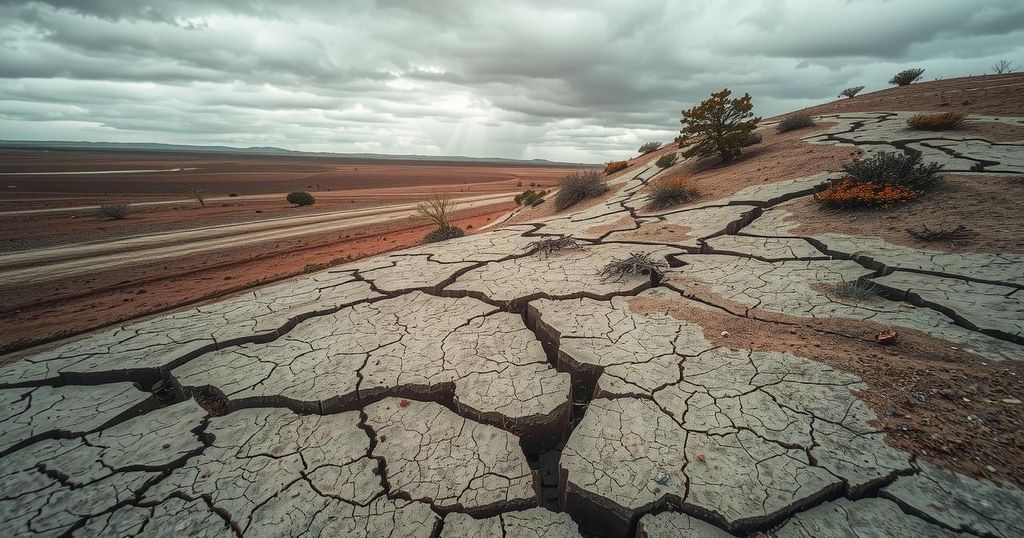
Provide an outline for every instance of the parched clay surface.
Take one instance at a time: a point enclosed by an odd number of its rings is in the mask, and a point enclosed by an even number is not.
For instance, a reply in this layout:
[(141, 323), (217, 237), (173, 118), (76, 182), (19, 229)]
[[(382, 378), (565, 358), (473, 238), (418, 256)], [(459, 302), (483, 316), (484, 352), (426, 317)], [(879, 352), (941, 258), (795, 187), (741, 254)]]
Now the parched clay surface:
[(577, 525), (566, 513), (557, 513), (541, 508), (534, 508), (517, 512), (508, 512), (487, 518), (477, 519), (462, 513), (452, 513), (445, 518), (441, 538), (483, 537), (524, 538), (581, 538)]
[[(951, 470), (967, 468), (892, 440), (895, 407), (880, 407), (866, 370), (839, 371), (842, 351), (791, 346), (803, 323), (822, 333), (847, 323), (898, 328), (987, 368), (990, 361), (1024, 359), (1024, 256), (916, 249), (835, 231), (801, 238), (786, 203), (806, 197), (839, 172), (809, 169), (804, 177), (775, 182), (759, 176), (730, 197), (656, 211), (646, 209), (647, 188), (663, 171), (648, 160), (610, 178), (608, 195), (546, 218), (349, 263), (184, 311), (127, 324), (34, 351), (0, 370), (0, 454), (0, 536), (381, 536), (627, 537), (769, 535), (776, 536), (1023, 536), (1024, 495), (1011, 479), (999, 484)], [(921, 132), (905, 129), (906, 111), (828, 115), (835, 125), (805, 142), (853, 146), (865, 154), (908, 150), (980, 181), (1024, 172), (1021, 145), (947, 132)], [(701, 325), (723, 318), (787, 331), (788, 351)], [(606, 264), (637, 253), (660, 263), (660, 276), (602, 274)], [(917, 394), (913, 381), (932, 372), (927, 363), (897, 379), (925, 405), (961, 398), (958, 392)], [(533, 251), (534, 240), (573, 237), (579, 245), (545, 255)], [(852, 282), (877, 286), (883, 295), (854, 298), (839, 290)], [(974, 116), (967, 121), (1024, 125), (1024, 119)], [(966, 417), (973, 428), (991, 427), (990, 415)], [(998, 376), (1009, 379), (1018, 363), (1003, 361)], [(1019, 397), (1008, 397), (990, 406), (1019, 406)]]
[(7, 389), (0, 389), (0, 454), (6, 453), (29, 442), (47, 437), (65, 437), (81, 433), (87, 433), (116, 422), (120, 419), (152, 409), (156, 404), (152, 396), (137, 389), (132, 383), (124, 382), (97, 386), (38, 387)]

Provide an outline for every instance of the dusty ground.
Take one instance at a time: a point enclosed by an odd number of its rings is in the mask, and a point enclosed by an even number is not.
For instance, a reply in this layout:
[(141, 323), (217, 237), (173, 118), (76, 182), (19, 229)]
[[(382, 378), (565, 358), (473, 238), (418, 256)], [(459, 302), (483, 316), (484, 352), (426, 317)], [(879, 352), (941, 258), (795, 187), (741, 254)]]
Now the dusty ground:
[(870, 388), (857, 394), (876, 411), (878, 428), (887, 433), (886, 439), (891, 445), (915, 454), (937, 465), (999, 481), (1008, 480), (1024, 486), (1024, 416), (1020, 405), (1001, 401), (1024, 393), (1024, 361), (987, 362), (946, 342), (916, 331), (900, 328), (897, 343), (891, 346), (879, 346), (873, 337), (890, 326), (851, 320), (812, 320), (779, 314), (760, 313), (757, 320), (747, 316), (745, 307), (724, 301), (695, 284), (686, 288), (687, 293), (697, 298), (729, 307), (729, 311), (700, 309), (669, 301), (633, 300), (629, 305), (636, 313), (665, 312), (682, 320), (699, 323), (707, 339), (716, 345), (767, 351), (789, 352), (823, 362), (837, 369), (858, 375)]
[(843, 99), (791, 112), (817, 115), (844, 112), (887, 111), (953, 111), (998, 116), (1024, 116), (1024, 73), (962, 77), (936, 81), (929, 81), (927, 71), (924, 76), (925, 86), (917, 83), (902, 87), (894, 87), (868, 93), (863, 93), (851, 99)]
[[(252, 287), (343, 262), (417, 245), (431, 228), (419, 222), (402, 222), (351, 229), (341, 234), (310, 236), (268, 243), (255, 250), (250, 248), (231, 249), (211, 255), (191, 256), (158, 263), (138, 265), (59, 281), (11, 287), (0, 285), (0, 322), (5, 328), (0, 337), (0, 351), (8, 351), (60, 337), (72, 335), (128, 320), (235, 293)], [(457, 213), (455, 222), (470, 233), (507, 213), (512, 206), (505, 204)]]
[[(922, 249), (958, 252), (1024, 253), (1024, 223), (1019, 208), (1004, 202), (1024, 197), (1024, 183), (1019, 176), (989, 176), (983, 177), (949, 174), (939, 189), (902, 206), (876, 209), (844, 210), (828, 209), (810, 199), (801, 199), (782, 206), (794, 214), (794, 219), (800, 223), (792, 232), (798, 235), (812, 235), (826, 233), (840, 233), (863, 236), (878, 236), (891, 243)], [(945, 241), (926, 242), (915, 239), (906, 229), (921, 230), (925, 225), (931, 230), (950, 230), (963, 225), (973, 234), (968, 239), (953, 242)]]

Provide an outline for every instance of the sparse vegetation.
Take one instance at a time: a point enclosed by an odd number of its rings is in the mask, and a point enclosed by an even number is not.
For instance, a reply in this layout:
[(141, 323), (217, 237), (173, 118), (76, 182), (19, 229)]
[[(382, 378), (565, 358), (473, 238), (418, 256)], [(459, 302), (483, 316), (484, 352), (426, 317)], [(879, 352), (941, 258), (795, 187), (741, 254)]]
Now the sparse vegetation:
[(286, 197), (286, 201), (292, 205), (301, 206), (307, 206), (315, 204), (315, 198), (310, 193), (303, 191), (297, 191), (288, 194)]
[(677, 159), (677, 154), (674, 152), (660, 156), (655, 163), (658, 167), (663, 169), (668, 168), (672, 166), (676, 163)]
[(424, 239), (424, 243), (433, 243), (464, 236), (464, 232), (461, 228), (454, 226), (447, 226), (449, 227), (438, 228), (425, 235)]
[(416, 205), (417, 215), (427, 219), (435, 224), (436, 228), (424, 236), (424, 243), (431, 243), (464, 236), (464, 232), (461, 228), (451, 225), (450, 216), (456, 205), (456, 201), (448, 195), (435, 195)]
[(628, 167), (628, 161), (613, 161), (606, 164), (606, 168), (605, 166), (604, 172), (606, 176), (625, 169)]
[(648, 208), (653, 209), (661, 209), (678, 205), (695, 199), (699, 197), (701, 193), (700, 188), (693, 184), (681, 178), (669, 179), (655, 179), (649, 187), (646, 199)]
[(910, 68), (902, 71), (893, 76), (888, 83), (900, 86), (906, 86), (918, 80), (922, 75), (925, 70), (922, 68)]
[(750, 95), (746, 94), (739, 98), (730, 98), (731, 90), (723, 89), (693, 108), (683, 111), (681, 122), (684, 126), (681, 133), (684, 140), (688, 141), (693, 137), (700, 137), (696, 143), (684, 153), (684, 157), (704, 158), (718, 155), (724, 163), (732, 161), (741, 154), (740, 148), (746, 144), (750, 134), (756, 127), (761, 118), (753, 115)]
[(188, 191), (188, 195), (199, 203), (201, 207), (205, 207), (206, 192), (203, 190), (197, 188), (193, 188)]
[(940, 164), (933, 163), (924, 165), (920, 154), (907, 154), (899, 152), (881, 152), (869, 158), (858, 159), (844, 165), (843, 169), (847, 175), (859, 182), (874, 181), (884, 184), (891, 184), (900, 185), (919, 190), (928, 190), (937, 184), (942, 179), (938, 174), (942, 168)]
[(955, 128), (966, 118), (967, 114), (956, 112), (950, 112), (941, 114), (920, 114), (913, 116), (907, 120), (907, 125), (911, 128), (917, 130), (945, 130)]
[(832, 286), (832, 291), (837, 297), (862, 301), (877, 298), (880, 294), (880, 290), (878, 286), (868, 281), (855, 280), (841, 282)]
[(517, 204), (525, 206), (534, 206), (538, 201), (542, 201), (547, 192), (546, 190), (537, 191), (532, 189), (529, 189), (515, 196), (514, 200)]
[(746, 143), (745, 142), (744, 146), (748, 146), (752, 145), (759, 144), (763, 141), (763, 134), (757, 131), (753, 131), (749, 133)]
[(967, 241), (971, 239), (975, 234), (963, 225), (959, 225), (954, 228), (943, 230), (944, 229), (932, 230), (925, 226), (918, 230), (907, 228), (906, 230), (911, 236), (920, 241), (929, 242), (947, 241), (953, 243)]
[(100, 216), (104, 218), (118, 220), (126, 218), (130, 212), (130, 206), (126, 203), (106, 203), (101, 205), (99, 212)]
[(649, 276), (654, 284), (661, 280), (663, 270), (667, 265), (663, 262), (652, 258), (650, 253), (634, 252), (624, 259), (614, 259), (604, 266), (600, 274), (603, 280), (611, 280), (617, 282), (629, 277), (642, 276)]
[(923, 192), (899, 185), (885, 184), (875, 181), (859, 182), (848, 177), (837, 182), (834, 182), (821, 192), (815, 193), (814, 197), (815, 201), (835, 207), (886, 206), (906, 202), (917, 198)]
[(813, 126), (815, 123), (812, 117), (806, 114), (795, 114), (784, 117), (776, 126), (778, 132), (786, 132), (794, 130)]
[(856, 86), (847, 88), (840, 92), (839, 97), (853, 98), (855, 96), (864, 89), (864, 86)]
[(578, 242), (570, 237), (565, 236), (561, 237), (548, 237), (532, 242), (527, 245), (527, 252), (540, 253), (544, 258), (556, 252), (563, 250), (576, 250), (581, 248)]
[(555, 199), (555, 208), (560, 211), (572, 206), (584, 199), (600, 195), (607, 191), (608, 187), (599, 172), (589, 169), (581, 169), (569, 173), (560, 180), (558, 192)]
[(235, 192), (231, 192), (227, 195), (230, 197), (238, 197), (239, 195), (239, 194)]
[(639, 148), (638, 152), (644, 155), (653, 152), (657, 150), (662, 146), (662, 142), (653, 141), (642, 144)]
[(1001, 74), (1010, 73), (1014, 71), (1016, 67), (1012, 61), (1005, 59), (999, 59), (990, 69), (996, 74)]
[(941, 168), (938, 164), (923, 165), (920, 154), (911, 155), (893, 152), (878, 153), (871, 158), (859, 159), (847, 164), (843, 167), (848, 176), (834, 181), (825, 189), (815, 194), (814, 198), (817, 202), (836, 207), (879, 206), (887, 206), (906, 202), (916, 198), (937, 185), (942, 177), (937, 175)]

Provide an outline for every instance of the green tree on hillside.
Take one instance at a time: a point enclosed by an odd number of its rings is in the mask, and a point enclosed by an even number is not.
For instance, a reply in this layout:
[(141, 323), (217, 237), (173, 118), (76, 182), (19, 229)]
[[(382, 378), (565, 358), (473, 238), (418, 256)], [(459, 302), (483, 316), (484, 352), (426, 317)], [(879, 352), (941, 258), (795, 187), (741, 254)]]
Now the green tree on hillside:
[(745, 93), (743, 97), (731, 99), (731, 90), (723, 89), (691, 109), (682, 111), (681, 147), (696, 137), (697, 143), (683, 154), (688, 158), (692, 157), (703, 158), (719, 155), (724, 163), (731, 161), (740, 155), (740, 148), (746, 145), (749, 135), (756, 127), (761, 118), (753, 116), (752, 109), (751, 96)]

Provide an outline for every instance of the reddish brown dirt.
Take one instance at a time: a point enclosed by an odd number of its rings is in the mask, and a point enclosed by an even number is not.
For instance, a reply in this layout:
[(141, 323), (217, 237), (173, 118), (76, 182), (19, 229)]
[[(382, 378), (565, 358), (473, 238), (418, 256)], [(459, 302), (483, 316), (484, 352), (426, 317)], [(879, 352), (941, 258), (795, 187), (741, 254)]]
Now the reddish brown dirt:
[(550, 184), (573, 167), (508, 164), (423, 161), (388, 161), (304, 156), (298, 157), (196, 154), (183, 152), (67, 151), (0, 150), (0, 157), (5, 173), (23, 172), (137, 170), (196, 168), (192, 170), (138, 174), (73, 175), (53, 176), (3, 176), (4, 196), (34, 197), (38, 193), (86, 193), (95, 195), (140, 194), (165, 194), (179, 197), (194, 187), (213, 194), (225, 195), (229, 193), (254, 194), (300, 190), (318, 191), (437, 185), (456, 185), (497, 182)]
[(686, 286), (687, 294), (730, 310), (706, 309), (675, 301), (632, 299), (629, 308), (638, 313), (662, 312), (682, 320), (700, 324), (707, 339), (715, 345), (760, 351), (790, 352), (859, 376), (870, 388), (856, 393), (878, 414), (876, 424), (885, 434), (888, 443), (937, 465), (976, 476), (1024, 485), (1024, 406), (1001, 401), (1024, 394), (1024, 363), (1017, 361), (987, 362), (949, 343), (918, 332), (901, 328), (895, 345), (885, 346), (876, 343), (873, 336), (886, 327), (872, 323), (841, 319), (817, 320), (756, 311), (758, 319), (745, 316), (746, 308), (729, 302), (696, 286)]
[(841, 169), (841, 165), (860, 153), (855, 148), (818, 145), (811, 145), (800, 141), (800, 138), (823, 132), (833, 124), (823, 122), (814, 127), (779, 133), (772, 128), (762, 129), (763, 142), (743, 148), (743, 154), (732, 163), (722, 164), (715, 158), (686, 162), (675, 166), (657, 177), (672, 179), (681, 178), (701, 188), (701, 196), (680, 208), (730, 196), (742, 189), (759, 183), (770, 183), (802, 177), (822, 171)]
[(962, 77), (939, 81), (921, 82), (902, 87), (895, 87), (859, 95), (851, 99), (842, 99), (792, 112), (816, 115), (843, 112), (888, 111), (953, 111), (994, 116), (1024, 116), (1024, 72), (1011, 74)]
[[(839, 210), (826, 208), (808, 198), (788, 203), (783, 207), (794, 214), (793, 219), (801, 224), (791, 232), (798, 235), (812, 235), (824, 233), (841, 233), (863, 236), (878, 236), (889, 242), (915, 248), (956, 252), (1024, 253), (1024, 224), (1019, 207), (1006, 201), (1024, 198), (1024, 184), (1019, 176), (982, 177), (949, 174), (938, 189), (908, 203), (887, 208), (847, 209)], [(921, 230), (924, 225), (933, 230), (949, 230), (961, 225), (965, 225), (972, 234), (968, 240), (954, 242), (944, 241), (926, 242), (915, 239), (906, 229)]]
[[(138, 317), (179, 308), (185, 305), (220, 297), (269, 282), (327, 266), (419, 244), (430, 228), (417, 222), (400, 221), (392, 223), (345, 230), (339, 233), (305, 236), (261, 244), (258, 249), (242, 248), (147, 264), (141, 264), (54, 282), (0, 289), (0, 327), (0, 352), (79, 333)], [(507, 213), (512, 204), (501, 204), (458, 212), (455, 223), (471, 232)]]

